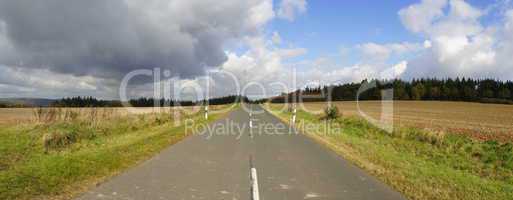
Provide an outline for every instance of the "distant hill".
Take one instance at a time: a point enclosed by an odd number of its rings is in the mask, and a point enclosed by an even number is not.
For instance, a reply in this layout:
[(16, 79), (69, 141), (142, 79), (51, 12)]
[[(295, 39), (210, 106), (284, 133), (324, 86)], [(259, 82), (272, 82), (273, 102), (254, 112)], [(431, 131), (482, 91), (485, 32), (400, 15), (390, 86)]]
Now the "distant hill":
[(15, 105), (34, 106), (41, 106), (46, 107), (56, 101), (57, 100), (52, 99), (38, 98), (0, 98), (0, 103), (11, 105)]

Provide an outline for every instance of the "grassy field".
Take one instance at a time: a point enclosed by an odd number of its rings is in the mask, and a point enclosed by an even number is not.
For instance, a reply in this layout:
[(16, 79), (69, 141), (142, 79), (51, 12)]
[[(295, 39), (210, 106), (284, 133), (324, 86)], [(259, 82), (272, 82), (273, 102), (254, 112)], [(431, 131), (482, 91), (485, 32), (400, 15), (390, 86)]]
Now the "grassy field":
[[(67, 199), (150, 157), (166, 147), (181, 140), (189, 134), (185, 128), (187, 119), (194, 120), (195, 123), (208, 123), (224, 115), (223, 111), (210, 115), (209, 120), (205, 120), (202, 112), (192, 112), (193, 108), (188, 108), (180, 111), (180, 117), (165, 111), (134, 114), (120, 113), (109, 109), (93, 108), (79, 110), (75, 109), (67, 109), (59, 111), (48, 108), (43, 111), (29, 110), (40, 117), (32, 116), (31, 123), (11, 124), (0, 124), (0, 199)], [(213, 111), (218, 110), (229, 111), (227, 107), (218, 106), (209, 108)], [(12, 115), (27, 116), (22, 111)]]
[[(466, 134), (478, 139), (482, 139), (486, 140), (491, 139), (513, 141), (513, 105), (486, 104), (462, 102), (417, 101), (393, 101), (393, 115), (386, 116), (390, 121), (393, 117), (395, 127), (411, 127), (456, 133)], [(374, 118), (379, 119), (382, 113), (382, 103), (379, 101), (360, 101), (360, 107), (361, 111)], [(359, 116), (356, 102), (349, 101), (347, 102), (333, 102), (344, 116)], [(304, 108), (310, 111), (322, 111), (326, 103), (304, 103)]]
[[(298, 109), (296, 127), (304, 133), (335, 151), (358, 166), (374, 175), (411, 199), (428, 200), (426, 199), (513, 199), (513, 146), (511, 142), (500, 142), (493, 140), (478, 139), (462, 134), (414, 127), (410, 126), (398, 127), (391, 133), (379, 129), (354, 114), (349, 114), (350, 102), (336, 104), (344, 110), (345, 116), (328, 122), (322, 119), (324, 114), (314, 114)], [(423, 110), (427, 108), (435, 108), (448, 103), (439, 102), (400, 102), (399, 105), (409, 105), (410, 107), (397, 109), (404, 115), (411, 111), (410, 115), (427, 116), (431, 109)], [(284, 121), (290, 121), (292, 113), (286, 109), (282, 110), (284, 104), (270, 104), (268, 109)], [(492, 115), (491, 111), (484, 113), (473, 111), (460, 120), (476, 117), (471, 115), (485, 114)], [(449, 109), (445, 107), (446, 112), (454, 112), (460, 108)], [(481, 106), (477, 105), (462, 103), (462, 105)], [(438, 114), (445, 119), (451, 117)], [(496, 109), (497, 115), (503, 115)], [(443, 112), (435, 109), (434, 113)], [(316, 104), (306, 106), (321, 106)], [(452, 126), (449, 122), (445, 126)], [(376, 103), (369, 102), (370, 106)], [(417, 107), (411, 105), (423, 105)], [(490, 122), (488, 119), (482, 122)]]

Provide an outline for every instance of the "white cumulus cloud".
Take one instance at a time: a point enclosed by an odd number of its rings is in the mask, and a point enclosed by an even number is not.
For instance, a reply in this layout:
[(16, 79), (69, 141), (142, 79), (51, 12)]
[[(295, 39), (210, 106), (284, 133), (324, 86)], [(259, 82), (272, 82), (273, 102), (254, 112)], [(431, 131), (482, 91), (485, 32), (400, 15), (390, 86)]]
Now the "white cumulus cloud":
[(278, 16), (278, 17), (291, 21), (293, 21), (297, 15), (306, 12), (307, 6), (307, 1), (305, 0), (282, 0), (279, 8), (277, 12)]
[(401, 55), (409, 53), (414, 53), (419, 51), (423, 49), (423, 45), (416, 43), (405, 42), (399, 43), (395, 43), (379, 44), (371, 42), (370, 43), (366, 43), (356, 46), (363, 54), (365, 60), (369, 60), (374, 61), (383, 62), (389, 59), (393, 55)]
[(426, 50), (418, 57), (410, 60), (408, 70), (404, 73), (409, 77), (420, 77), (433, 76), (446, 77), (465, 76), (469, 77), (513, 79), (513, 64), (509, 61), (513, 53), (513, 40), (511, 28), (513, 20), (512, 11), (508, 11), (503, 14), (499, 13), (499, 17), (504, 18), (497, 23), (485, 23), (480, 19), (486, 15), (493, 12), (484, 10), (476, 7), (463, 0), (438, 1), (429, 1), (425, 0), (407, 7), (399, 11), (399, 15), (406, 29), (425, 38), (424, 46)]

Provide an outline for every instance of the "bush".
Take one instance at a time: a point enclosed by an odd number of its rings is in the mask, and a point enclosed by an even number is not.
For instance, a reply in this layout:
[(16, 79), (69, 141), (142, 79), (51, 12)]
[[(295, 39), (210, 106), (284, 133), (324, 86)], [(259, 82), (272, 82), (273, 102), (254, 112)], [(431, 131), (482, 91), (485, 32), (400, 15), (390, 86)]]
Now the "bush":
[(443, 131), (427, 130), (423, 130), (425, 131), (420, 131), (416, 133), (416, 138), (418, 141), (425, 142), (429, 143), (433, 145), (442, 145), (446, 136), (446, 133)]
[(74, 132), (54, 132), (46, 134), (43, 137), (43, 144), (46, 152), (47, 152), (52, 149), (56, 149), (65, 147), (74, 143), (77, 142), (78, 138), (77, 134)]
[(326, 120), (330, 120), (338, 118), (339, 114), (339, 111), (337, 107), (335, 106), (329, 106), (324, 109), (325, 117)]
[(287, 111), (292, 113), (294, 109), (294, 108), (293, 104), (288, 104), (287, 107)]
[(153, 122), (157, 125), (161, 125), (166, 123), (172, 120), (170, 116), (168, 114), (164, 113), (165, 114), (161, 114), (155, 117), (155, 122)]

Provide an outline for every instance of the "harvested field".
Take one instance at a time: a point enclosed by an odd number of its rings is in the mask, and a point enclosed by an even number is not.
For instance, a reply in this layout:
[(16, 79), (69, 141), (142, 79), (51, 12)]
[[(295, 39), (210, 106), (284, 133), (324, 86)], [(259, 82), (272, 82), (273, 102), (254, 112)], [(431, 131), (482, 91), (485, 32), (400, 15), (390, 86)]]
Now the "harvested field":
[[(69, 117), (70, 114), (77, 115), (76, 117), (83, 118), (89, 118), (93, 117), (97, 119), (102, 119), (125, 116), (131, 114), (143, 114), (165, 112), (169, 112), (178, 110), (190, 114), (197, 112), (203, 112), (200, 106), (191, 106), (189, 107), (156, 108), (151, 107), (145, 108), (124, 107), (114, 108), (0, 108), (0, 124), (27, 123), (38, 121), (40, 121), (37, 113), (43, 113), (45, 118), (56, 118), (54, 120), (61, 120), (64, 118)], [(221, 106), (210, 106), (212, 110), (217, 110), (218, 107), (221, 108)], [(54, 115), (56, 116), (49, 116)]]
[[(513, 105), (486, 104), (462, 102), (419, 101), (393, 101), (393, 115), (388, 115), (384, 118), (390, 121), (393, 117), (395, 127), (414, 127), (445, 131), (457, 133), (468, 134), (476, 138), (483, 139), (513, 140)], [(378, 101), (359, 101), (361, 111), (372, 118), (379, 120), (382, 114), (382, 102)], [(357, 108), (357, 103), (353, 101), (349, 102), (333, 102), (344, 116), (362, 116)], [(312, 112), (321, 113), (326, 106), (326, 103), (317, 102), (315, 103), (304, 103), (303, 107)]]

